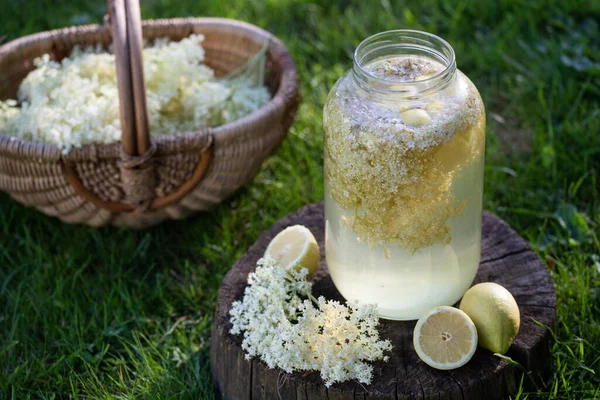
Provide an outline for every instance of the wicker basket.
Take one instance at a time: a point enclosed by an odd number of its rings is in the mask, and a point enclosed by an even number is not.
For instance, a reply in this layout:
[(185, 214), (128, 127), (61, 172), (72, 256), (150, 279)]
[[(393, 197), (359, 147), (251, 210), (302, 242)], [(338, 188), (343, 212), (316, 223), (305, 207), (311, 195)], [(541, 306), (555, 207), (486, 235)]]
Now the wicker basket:
[[(122, 136), (121, 144), (94, 144), (75, 148), (65, 155), (56, 146), (31, 143), (0, 134), (0, 189), (9, 193), (14, 199), (67, 222), (100, 226), (110, 224), (119, 226), (144, 227), (169, 219), (181, 219), (197, 211), (209, 209), (252, 179), (265, 159), (283, 140), (295, 116), (298, 105), (298, 87), (296, 70), (287, 50), (279, 40), (267, 32), (250, 24), (219, 18), (194, 18), (141, 21), (138, 0), (110, 0), (110, 22), (106, 24), (67, 28), (26, 36), (0, 46), (0, 99), (14, 98), (20, 83), (33, 68), (33, 60), (47, 52), (57, 61), (69, 54), (74, 45), (114, 44), (119, 89)], [(213, 128), (149, 140), (142, 58), (142, 31), (145, 39), (166, 37), (177, 41), (194, 33), (203, 33), (206, 62), (219, 77), (239, 68), (268, 43), (265, 82), (274, 97), (269, 103), (257, 111), (237, 121)]]

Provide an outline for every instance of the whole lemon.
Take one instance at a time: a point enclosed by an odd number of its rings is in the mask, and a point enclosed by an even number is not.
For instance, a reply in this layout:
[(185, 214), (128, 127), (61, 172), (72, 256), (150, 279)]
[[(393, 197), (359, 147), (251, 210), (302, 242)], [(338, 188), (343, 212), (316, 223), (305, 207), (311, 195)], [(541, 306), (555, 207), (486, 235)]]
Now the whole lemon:
[(478, 284), (470, 288), (465, 294), (460, 304), (460, 309), (466, 313), (472, 320), (476, 327), (479, 339), (478, 344), (482, 347), (497, 353), (503, 354), (507, 352), (518, 332), (520, 325), (520, 315), (517, 303), (509, 291), (501, 285), (490, 282)]

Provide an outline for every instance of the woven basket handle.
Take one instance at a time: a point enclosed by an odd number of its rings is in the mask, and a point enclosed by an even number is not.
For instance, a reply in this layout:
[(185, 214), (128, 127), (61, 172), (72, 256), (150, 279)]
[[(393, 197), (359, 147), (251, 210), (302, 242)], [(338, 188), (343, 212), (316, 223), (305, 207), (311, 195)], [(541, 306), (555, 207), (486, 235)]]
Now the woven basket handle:
[(143, 63), (143, 41), (139, 0), (107, 0), (113, 37), (113, 42), (115, 57), (120, 106), (120, 116), (122, 132), (122, 143), (124, 152), (131, 156), (143, 156), (150, 147), (150, 142)]
[(107, 0), (108, 10), (108, 22), (105, 18), (105, 23), (110, 23), (112, 32), (115, 57), (120, 108), (120, 116), (122, 135), (122, 153), (118, 164), (120, 169), (124, 199), (118, 202), (102, 200), (85, 186), (79, 177), (75, 166), (71, 163), (63, 163), (64, 174), (76, 193), (98, 207), (114, 213), (125, 213), (137, 211), (157, 210), (181, 199), (196, 187), (206, 172), (212, 160), (212, 136), (209, 136), (209, 144), (201, 153), (200, 159), (188, 180), (180, 185), (178, 189), (161, 197), (156, 196), (157, 175), (153, 163), (153, 157), (158, 148), (150, 140), (143, 63), (143, 43), (141, 18), (139, 0)]

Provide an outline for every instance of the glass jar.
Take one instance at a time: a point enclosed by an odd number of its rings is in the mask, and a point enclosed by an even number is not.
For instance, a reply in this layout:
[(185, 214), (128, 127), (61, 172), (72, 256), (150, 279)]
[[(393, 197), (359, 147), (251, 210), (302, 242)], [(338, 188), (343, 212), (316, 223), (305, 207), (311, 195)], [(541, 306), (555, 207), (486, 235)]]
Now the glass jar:
[(469, 287), (476, 274), (480, 256), (485, 129), (485, 112), (479, 93), (471, 81), (456, 68), (454, 51), (446, 41), (434, 35), (418, 31), (396, 30), (377, 34), (366, 39), (356, 48), (352, 69), (340, 78), (329, 93), (324, 110), (324, 150), (326, 241), (326, 259), (333, 282), (345, 299), (377, 304), (380, 316), (387, 319), (408, 320), (418, 318), (431, 307), (455, 304)]

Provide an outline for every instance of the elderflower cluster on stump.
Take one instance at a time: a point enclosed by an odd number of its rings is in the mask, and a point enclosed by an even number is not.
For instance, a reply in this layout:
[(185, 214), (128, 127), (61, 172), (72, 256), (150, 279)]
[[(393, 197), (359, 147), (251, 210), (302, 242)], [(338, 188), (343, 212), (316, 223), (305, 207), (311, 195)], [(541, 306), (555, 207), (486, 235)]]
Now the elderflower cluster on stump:
[(344, 304), (321, 297), (315, 299), (311, 293), (311, 284), (306, 280), (307, 270), (285, 270), (272, 259), (260, 259), (254, 273), (249, 274), (243, 299), (232, 303), (230, 312), (233, 334), (243, 333), (242, 347), (248, 359), (257, 356), (271, 368), (279, 368), (289, 373), (294, 371), (311, 370), (319, 371), (327, 387), (334, 383), (354, 379), (366, 384), (371, 383), (373, 367), (368, 362), (382, 359), (387, 362), (388, 357), (383, 355), (384, 351), (392, 349), (391, 343), (387, 340), (381, 340), (376, 328), (379, 323), (375, 305), (366, 305), (355, 302)]

